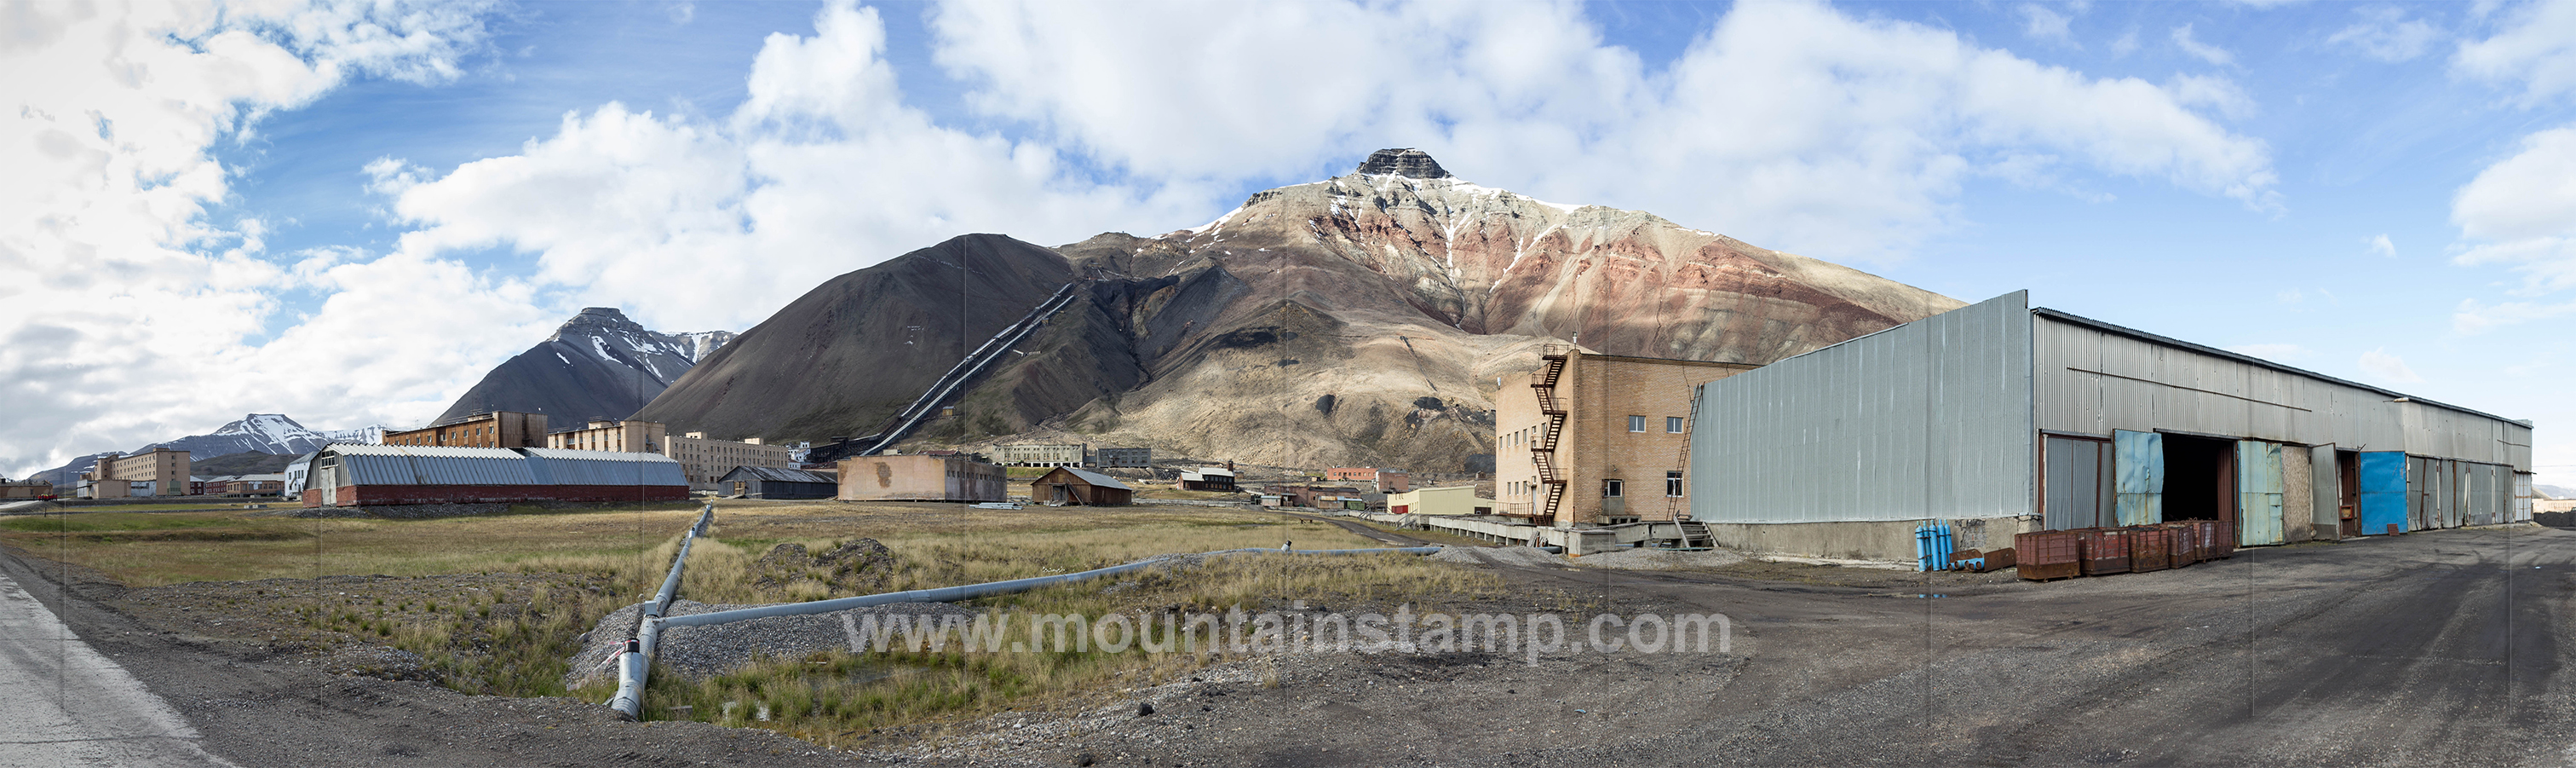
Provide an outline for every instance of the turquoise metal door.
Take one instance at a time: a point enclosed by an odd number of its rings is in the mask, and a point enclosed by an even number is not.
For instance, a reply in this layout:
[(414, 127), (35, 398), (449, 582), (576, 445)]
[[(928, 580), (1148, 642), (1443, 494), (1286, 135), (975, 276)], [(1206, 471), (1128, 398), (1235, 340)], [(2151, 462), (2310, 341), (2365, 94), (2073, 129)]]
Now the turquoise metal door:
[(2165, 468), (2161, 434), (2120, 430), (2114, 433), (2115, 512), (2118, 523), (2125, 526), (2162, 522), (2161, 498), (2165, 479)]
[(2407, 457), (2401, 452), (2362, 452), (2359, 456), (2361, 502), (2359, 511), (2363, 536), (2385, 534), (2393, 524), (2400, 533), (2408, 530)]
[(2284, 543), (2283, 508), (2282, 448), (2280, 444), (2261, 441), (2246, 440), (2238, 442), (2236, 454), (2238, 459), (2239, 521), (2240, 546), (2276, 545)]

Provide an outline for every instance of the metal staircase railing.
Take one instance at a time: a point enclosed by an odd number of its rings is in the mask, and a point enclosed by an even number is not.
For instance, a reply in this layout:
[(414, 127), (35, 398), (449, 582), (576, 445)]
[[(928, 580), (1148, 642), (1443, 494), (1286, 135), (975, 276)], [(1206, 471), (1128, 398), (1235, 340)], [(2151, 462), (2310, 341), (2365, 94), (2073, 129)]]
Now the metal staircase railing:
[(1541, 501), (1533, 516), (1533, 523), (1551, 524), (1560, 513), (1569, 480), (1558, 465), (1556, 453), (1569, 416), (1565, 406), (1556, 399), (1555, 389), (1566, 369), (1571, 348), (1565, 345), (1546, 345), (1542, 350), (1543, 367), (1532, 374), (1531, 384), (1543, 414), (1547, 416), (1548, 422), (1532, 443), (1532, 458), (1542, 488)]

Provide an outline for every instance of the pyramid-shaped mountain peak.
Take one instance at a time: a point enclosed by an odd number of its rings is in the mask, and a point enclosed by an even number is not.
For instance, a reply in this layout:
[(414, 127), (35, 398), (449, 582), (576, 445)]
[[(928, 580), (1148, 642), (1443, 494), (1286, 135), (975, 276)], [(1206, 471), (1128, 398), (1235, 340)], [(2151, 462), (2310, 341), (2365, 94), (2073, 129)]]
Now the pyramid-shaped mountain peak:
[(1394, 174), (1412, 178), (1429, 179), (1453, 178), (1451, 174), (1444, 169), (1427, 153), (1413, 148), (1393, 148), (1374, 151), (1357, 169), (1356, 173), (1373, 175)]

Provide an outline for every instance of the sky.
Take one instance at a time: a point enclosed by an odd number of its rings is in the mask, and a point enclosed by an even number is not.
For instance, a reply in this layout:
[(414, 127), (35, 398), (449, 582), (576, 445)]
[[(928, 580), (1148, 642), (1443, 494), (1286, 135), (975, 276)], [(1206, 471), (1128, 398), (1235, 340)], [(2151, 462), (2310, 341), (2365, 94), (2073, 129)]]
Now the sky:
[(84, 455), (209, 431), (246, 413), (285, 413), (316, 429), (417, 425), (584, 306), (612, 306), (659, 331), (744, 330), (824, 280), (971, 231), (1060, 245), (1106, 231), (1154, 234), (1207, 223), (1258, 190), (1345, 174), (1374, 148), (1420, 147), (1461, 178), (1547, 200), (1634, 209), (1973, 301), (2027, 288), (2036, 304), (2535, 423), (2540, 482), (2576, 487), (2576, 229), (2576, 3), (1240, 3), (279, 2), (0, 3), (0, 303), (0, 475), (18, 476)]

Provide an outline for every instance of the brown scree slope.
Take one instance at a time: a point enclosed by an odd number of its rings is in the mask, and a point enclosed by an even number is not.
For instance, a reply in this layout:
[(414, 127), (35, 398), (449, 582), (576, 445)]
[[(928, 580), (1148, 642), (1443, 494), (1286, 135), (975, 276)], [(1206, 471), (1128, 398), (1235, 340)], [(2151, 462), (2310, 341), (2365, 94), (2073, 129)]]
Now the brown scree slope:
[[(1084, 279), (1086, 294), (982, 377), (957, 403), (957, 416), (925, 422), (913, 444), (972, 445), (1001, 440), (1053, 440), (1158, 448), (1158, 453), (1279, 466), (1375, 465), (1451, 473), (1489, 464), (1495, 387), (1522, 385), (1540, 344), (1575, 340), (1598, 353), (1765, 363), (1960, 306), (1955, 300), (1834, 264), (1759, 248), (1633, 210), (1556, 205), (1458, 180), (1420, 152), (1387, 149), (1347, 176), (1260, 192), (1210, 225), (1149, 238), (1110, 233), (1048, 251), (997, 236), (969, 236), (837, 278), (725, 347), (637, 415), (685, 429), (789, 439), (866, 434), (955, 362), (960, 338), (975, 344), (1037, 303), (1064, 279)], [(1011, 281), (977, 273), (965, 282), (972, 312), (956, 318), (957, 250), (1006, 258)]]

